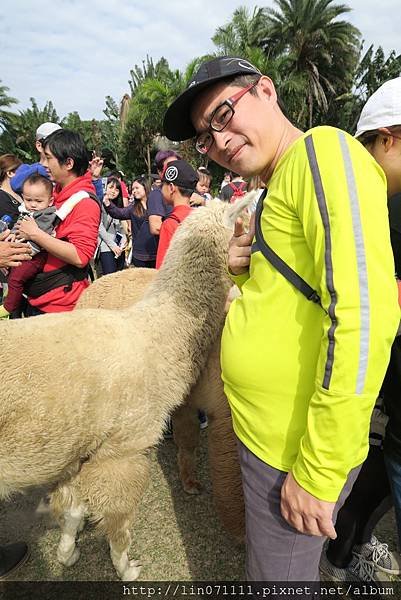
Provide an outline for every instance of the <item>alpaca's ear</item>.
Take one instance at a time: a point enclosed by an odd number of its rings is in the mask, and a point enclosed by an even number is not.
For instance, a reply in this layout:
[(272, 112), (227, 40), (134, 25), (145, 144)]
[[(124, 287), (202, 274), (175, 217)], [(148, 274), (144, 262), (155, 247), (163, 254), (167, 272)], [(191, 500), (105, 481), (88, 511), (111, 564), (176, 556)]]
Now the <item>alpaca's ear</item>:
[(260, 192), (255, 190), (246, 194), (241, 198), (240, 198), (233, 204), (228, 204), (224, 216), (224, 224), (228, 229), (233, 229), (237, 218), (238, 218), (244, 209), (254, 202), (257, 198)]

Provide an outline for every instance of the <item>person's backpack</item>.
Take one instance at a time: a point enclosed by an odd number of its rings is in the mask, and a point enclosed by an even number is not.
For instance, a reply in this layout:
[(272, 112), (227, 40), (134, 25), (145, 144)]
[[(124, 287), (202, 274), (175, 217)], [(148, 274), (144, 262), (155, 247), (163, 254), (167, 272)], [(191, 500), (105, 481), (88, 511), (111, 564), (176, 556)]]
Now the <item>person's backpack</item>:
[[(86, 279), (90, 276), (90, 265), (80, 268), (68, 264), (58, 269), (39, 273), (25, 284), (24, 288), (24, 292), (28, 297), (37, 298), (58, 287), (64, 286), (64, 292), (71, 291), (74, 282)], [(95, 201), (101, 207), (100, 201), (96, 195), (90, 192), (81, 191), (74, 194), (67, 200), (63, 204), (56, 212), (60, 221), (64, 220), (81, 200), (88, 197)]]
[(244, 196), (246, 191), (247, 185), (248, 184), (244, 181), (240, 182), (231, 182), (227, 185), (233, 190), (233, 193), (230, 199), (230, 203), (235, 203), (237, 199), (238, 199)]

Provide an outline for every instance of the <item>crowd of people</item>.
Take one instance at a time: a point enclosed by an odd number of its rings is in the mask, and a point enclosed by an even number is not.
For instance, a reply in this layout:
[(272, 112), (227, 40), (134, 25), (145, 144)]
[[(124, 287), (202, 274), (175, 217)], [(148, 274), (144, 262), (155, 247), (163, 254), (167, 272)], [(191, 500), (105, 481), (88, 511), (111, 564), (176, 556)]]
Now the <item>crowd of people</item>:
[[(360, 116), (355, 137), (334, 127), (319, 127), (303, 133), (282, 113), (273, 81), (246, 60), (233, 57), (220, 57), (203, 63), (186, 89), (167, 110), (164, 121), (166, 136), (175, 142), (193, 138), (198, 151), (227, 170), (219, 190), (221, 201), (234, 202), (249, 189), (261, 190), (248, 231), (238, 220), (228, 251), (229, 274), (242, 293), (232, 304), (223, 330), (221, 364), (225, 392), (231, 408), (242, 474), (246, 516), (247, 578), (251, 581), (317, 581), (320, 572), (330, 580), (383, 582), (401, 573), (401, 556), (372, 534), (377, 523), (393, 502), (401, 541), (401, 409), (399, 401), (401, 377), (400, 312), (396, 279), (401, 275), (401, 77), (384, 83), (367, 102)], [(0, 156), (0, 218), (7, 213), (13, 221), (0, 240), (0, 266), (3, 270), (4, 297), (0, 317), (15, 318), (72, 310), (90, 281), (92, 260), (100, 265), (103, 276), (130, 266), (160, 269), (179, 223), (211, 197), (211, 173), (202, 166), (196, 170), (173, 150), (159, 151), (155, 157), (155, 177), (137, 176), (128, 190), (119, 171), (108, 175), (103, 189), (101, 158), (89, 158), (80, 135), (46, 122), (36, 132), (39, 162), (28, 166), (12, 155)], [(0, 579), (26, 558), (26, 545), (16, 544), (0, 548)]]
[[(160, 268), (175, 229), (193, 208), (203, 205), (210, 198), (211, 174), (204, 166), (196, 171), (174, 151), (159, 151), (154, 158), (157, 175), (135, 177), (128, 189), (121, 171), (115, 171), (102, 178), (103, 160), (97, 155), (88, 160), (87, 151), (80, 136), (53, 123), (44, 123), (36, 131), (36, 148), (39, 154), (39, 162), (25, 165), (13, 154), (0, 155), (0, 218), (8, 214), (11, 219), (11, 232), (7, 238), (9, 242), (23, 239), (28, 240), (30, 248), (36, 247), (29, 265), (22, 265), (6, 274), (2, 282), (3, 304), (0, 308), (0, 317), (14, 318), (73, 309), (80, 295), (88, 284), (93, 272), (100, 276), (116, 272), (130, 266), (137, 267)], [(168, 165), (174, 161), (180, 170), (179, 183), (165, 177)], [(222, 187), (221, 200), (233, 201), (237, 198), (233, 191), (225, 196), (226, 188), (231, 186), (232, 175), (228, 174), (227, 186)], [(63, 298), (56, 289), (67, 283), (70, 288), (67, 297), (63, 288)], [(247, 185), (244, 181), (237, 196), (243, 195)], [(89, 206), (90, 220), (84, 219)], [(68, 246), (53, 240), (68, 241)], [(80, 202), (80, 209), (74, 207)], [(52, 240), (42, 234), (47, 233)], [(35, 241), (39, 235), (40, 243)]]

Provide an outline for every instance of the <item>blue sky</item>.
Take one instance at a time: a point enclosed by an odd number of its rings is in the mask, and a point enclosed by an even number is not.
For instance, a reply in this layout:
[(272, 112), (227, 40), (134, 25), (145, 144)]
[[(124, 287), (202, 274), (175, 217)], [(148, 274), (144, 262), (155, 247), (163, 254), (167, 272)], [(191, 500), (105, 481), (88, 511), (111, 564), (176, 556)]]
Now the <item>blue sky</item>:
[[(161, 2), (144, 0), (14, 0), (8, 11), (3, 10), (0, 22), (1, 82), (10, 88), (9, 94), (20, 100), (14, 111), (29, 106), (29, 97), (34, 97), (41, 108), (47, 100), (52, 100), (60, 118), (69, 112), (78, 111), (82, 119), (101, 118), (107, 94), (119, 101), (128, 88), (129, 70), (149, 55), (156, 61), (162, 56), (166, 57), (171, 67), (183, 69), (192, 58), (214, 50), (211, 38), (217, 27), (229, 21), (234, 10), (240, 5), (250, 7), (272, 5), (271, 0), (262, 3), (246, 0), (235, 2), (227, 0), (170, 0)], [(386, 53), (393, 49), (401, 54), (401, 12), (399, 0), (349, 0), (348, 4), (353, 10), (348, 17), (361, 31), (367, 45), (382, 45)]]

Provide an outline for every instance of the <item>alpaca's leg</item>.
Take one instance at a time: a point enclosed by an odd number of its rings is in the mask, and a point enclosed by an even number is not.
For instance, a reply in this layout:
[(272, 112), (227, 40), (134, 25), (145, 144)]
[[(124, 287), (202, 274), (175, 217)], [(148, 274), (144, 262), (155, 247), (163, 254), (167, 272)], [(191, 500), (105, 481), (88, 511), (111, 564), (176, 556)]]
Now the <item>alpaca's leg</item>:
[(209, 466), (213, 492), (213, 497), (217, 512), (225, 528), (239, 543), (243, 543), (245, 536), (245, 514), (240, 467), (239, 462), (236, 437), (233, 430), (231, 412), (223, 388), (223, 384), (218, 381), (213, 394), (213, 401), (208, 408), (209, 425), (208, 430), (208, 444)]
[(190, 404), (188, 397), (185, 402), (175, 410), (172, 416), (174, 440), (178, 448), (177, 458), (180, 478), (184, 491), (190, 494), (199, 494), (202, 488), (201, 484), (196, 477), (196, 449), (199, 444), (199, 423), (197, 409)]
[(72, 481), (57, 488), (51, 495), (50, 503), (53, 514), (57, 517), (60, 524), (61, 532), (61, 536), (57, 552), (57, 559), (66, 566), (71, 566), (79, 559), (79, 550), (76, 546), (76, 536), (82, 529), (84, 525), (85, 507), (74, 488), (76, 481)]
[(113, 443), (110, 439), (96, 455), (82, 466), (80, 477), (80, 490), (90, 512), (90, 517), (97, 525), (101, 532), (105, 534), (109, 541), (111, 558), (118, 574), (123, 581), (133, 581), (139, 576), (140, 568), (138, 561), (130, 560), (128, 556), (131, 542), (130, 529), (132, 525), (137, 507), (147, 484), (149, 471), (148, 459), (141, 454), (129, 449), (125, 448), (126, 456), (114, 456), (119, 450), (119, 441), (112, 449)]

